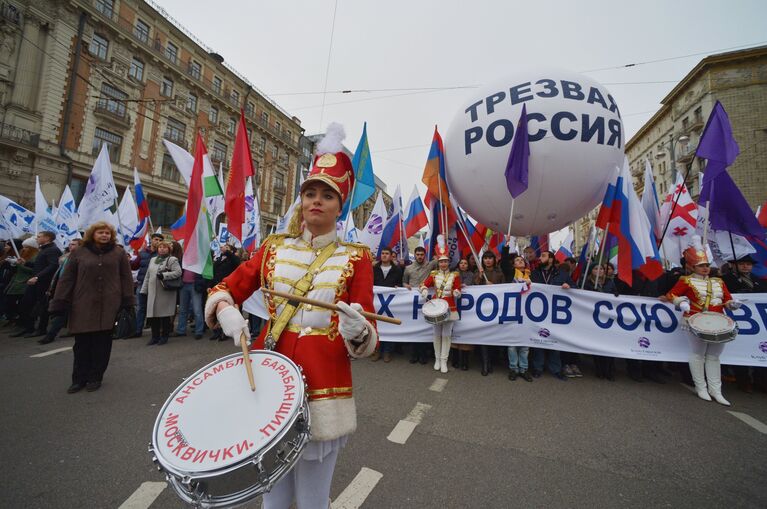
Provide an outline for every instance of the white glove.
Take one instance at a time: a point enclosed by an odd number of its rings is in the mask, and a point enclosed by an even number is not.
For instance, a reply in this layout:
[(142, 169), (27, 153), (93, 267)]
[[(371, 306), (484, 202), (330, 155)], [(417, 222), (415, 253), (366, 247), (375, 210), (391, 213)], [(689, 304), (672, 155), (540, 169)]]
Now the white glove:
[(687, 301), (682, 301), (681, 303), (680, 301), (679, 308), (680, 310), (685, 313), (689, 312), (691, 308), (689, 302)]
[(461, 294), (461, 291), (457, 289), (454, 289), (452, 293), (454, 298), (460, 298)]
[(741, 307), (743, 303), (740, 301), (734, 300), (730, 300), (727, 304), (727, 307), (732, 310), (736, 310), (740, 308)]
[(366, 325), (368, 321), (358, 312), (363, 309), (361, 305), (357, 303), (353, 303), (349, 305), (344, 302), (340, 301), (336, 303), (339, 309), (338, 318), (339, 316), (339, 324), (338, 328), (339, 332), (345, 340), (353, 340), (359, 338), (367, 329)]
[(18, 261), (19, 260), (15, 257), (9, 257), (5, 260), (8, 262), (10, 266), (14, 267), (17, 265)]
[(248, 325), (239, 310), (238, 310), (233, 306), (228, 306), (217, 313), (217, 319), (222, 330), (225, 335), (233, 338), (235, 346), (240, 346), (240, 338), (243, 333), (248, 341), (250, 341), (250, 334)]
[(425, 300), (428, 298), (428, 291), (429, 290), (425, 289), (420, 292), (421, 297)]

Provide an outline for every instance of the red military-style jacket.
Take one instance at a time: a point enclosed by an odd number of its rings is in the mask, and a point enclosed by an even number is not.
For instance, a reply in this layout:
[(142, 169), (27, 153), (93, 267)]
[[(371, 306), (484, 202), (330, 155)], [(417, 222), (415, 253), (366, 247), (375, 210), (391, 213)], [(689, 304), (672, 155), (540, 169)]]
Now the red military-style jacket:
[(707, 309), (712, 312), (724, 313), (724, 306), (733, 299), (723, 280), (717, 277), (702, 277), (693, 274), (681, 277), (667, 295), (667, 298), (677, 306), (682, 302), (689, 301), (691, 310), (683, 315), (688, 317)]
[(430, 273), (421, 285), (420, 290), (431, 288), (435, 288), (434, 298), (444, 299), (448, 304), (451, 312), (457, 312), (456, 299), (454, 293), (455, 290), (459, 295), (462, 285), (459, 273), (457, 272), (435, 270)]
[[(340, 302), (359, 303), (365, 311), (374, 312), (372, 260), (368, 248), (360, 244), (337, 242), (335, 233), (313, 238), (306, 230), (301, 236), (271, 235), (251, 259), (241, 265), (210, 292), (206, 306), (206, 317), (212, 305), (230, 296), (234, 304), (242, 304), (259, 288), (264, 287), (291, 293), (296, 283), (306, 274), (311, 264), (331, 241), (337, 246), (331, 257), (315, 270), (306, 297), (332, 303)], [(274, 350), (288, 357), (301, 367), (306, 378), (312, 423), (313, 440), (329, 440), (352, 432), (356, 427), (356, 414), (349, 354), (356, 356), (339, 333), (337, 312), (301, 304), (278, 339)], [(263, 298), (271, 318), (270, 325), (278, 317), (284, 305), (284, 300), (270, 295)], [(369, 334), (365, 341), (371, 348), (360, 349), (371, 354), (377, 341), (375, 322), (369, 324)], [(262, 349), (270, 326), (266, 325), (252, 345), (252, 349)]]

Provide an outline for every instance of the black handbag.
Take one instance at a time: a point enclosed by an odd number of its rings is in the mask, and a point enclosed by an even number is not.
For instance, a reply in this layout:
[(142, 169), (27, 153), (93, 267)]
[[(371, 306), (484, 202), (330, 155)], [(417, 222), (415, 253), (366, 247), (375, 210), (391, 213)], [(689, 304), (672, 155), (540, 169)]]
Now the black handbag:
[[(183, 281), (181, 276), (172, 279), (168, 279), (162, 278), (163, 279), (158, 278), (163, 289), (170, 291), (175, 291), (181, 289), (183, 285)], [(165, 265), (165, 269), (167, 269), (168, 262), (166, 260)]]
[(131, 306), (129, 307), (122, 307), (118, 312), (113, 333), (113, 337), (116, 339), (125, 339), (132, 336), (136, 330), (136, 318), (135, 307)]

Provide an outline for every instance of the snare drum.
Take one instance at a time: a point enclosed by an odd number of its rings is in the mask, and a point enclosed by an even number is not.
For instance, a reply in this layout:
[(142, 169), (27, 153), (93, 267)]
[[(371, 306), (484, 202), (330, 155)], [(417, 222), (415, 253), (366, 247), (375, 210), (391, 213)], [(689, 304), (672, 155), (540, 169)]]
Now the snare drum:
[(694, 335), (705, 342), (714, 343), (723, 343), (731, 341), (735, 339), (738, 333), (738, 327), (734, 320), (725, 314), (707, 311), (703, 311), (692, 315), (687, 319), (689, 328)]
[(219, 508), (240, 505), (270, 490), (295, 464), (310, 438), (310, 419), (304, 379), (299, 367), (288, 358), (274, 351), (254, 350), (250, 355), (256, 387), (255, 393), (250, 390), (241, 353), (236, 353), (217, 360), (188, 377), (169, 397), (156, 419), (149, 449), (155, 463), (177, 495), (186, 503), (201, 508)]
[(450, 311), (448, 302), (443, 299), (434, 298), (424, 303), (422, 310), (425, 319), (428, 323), (435, 324), (439, 324), (448, 320), (450, 316)]

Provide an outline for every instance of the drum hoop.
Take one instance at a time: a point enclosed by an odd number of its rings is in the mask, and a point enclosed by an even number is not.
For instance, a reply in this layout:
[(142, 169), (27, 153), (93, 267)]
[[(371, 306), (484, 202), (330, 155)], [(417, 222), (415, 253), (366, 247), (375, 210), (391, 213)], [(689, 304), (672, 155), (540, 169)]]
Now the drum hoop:
[(734, 320), (725, 314), (707, 311), (703, 311), (688, 317), (687, 322), (691, 329), (706, 333), (707, 334), (718, 333), (714, 331), (703, 331), (694, 325), (697, 320), (696, 316), (702, 318), (709, 317), (714, 317), (718, 320), (721, 320), (728, 325), (729, 329), (721, 329), (721, 333), (727, 333), (737, 329), (737, 325)]
[[(219, 476), (237, 470), (246, 464), (252, 462), (253, 458), (261, 455), (282, 441), (284, 437), (292, 428), (298, 418), (307, 414), (308, 405), (306, 398), (305, 383), (300, 383), (295, 386), (300, 389), (301, 395), (298, 399), (301, 403), (293, 416), (286, 420), (284, 426), (276, 433), (260, 448), (256, 449), (253, 453), (230, 465), (211, 470), (199, 471), (187, 471), (169, 465), (162, 456), (164, 456), (158, 446), (157, 433), (162, 424), (162, 417), (175, 396), (186, 384), (186, 380), (225, 360), (242, 357), (242, 352), (237, 352), (215, 360), (192, 374), (170, 394), (160, 411), (154, 425), (152, 435), (152, 443), (153, 453), (157, 458), (164, 471), (183, 478), (189, 477), (193, 480)], [(302, 373), (297, 364), (282, 354), (272, 351), (267, 351), (269, 355), (275, 355), (295, 367), (296, 371)], [(255, 350), (250, 353), (259, 352), (261, 350)], [(306, 420), (310, 421), (307, 415)]]

